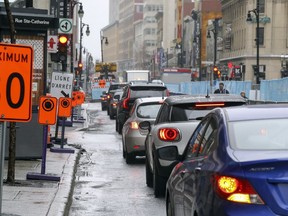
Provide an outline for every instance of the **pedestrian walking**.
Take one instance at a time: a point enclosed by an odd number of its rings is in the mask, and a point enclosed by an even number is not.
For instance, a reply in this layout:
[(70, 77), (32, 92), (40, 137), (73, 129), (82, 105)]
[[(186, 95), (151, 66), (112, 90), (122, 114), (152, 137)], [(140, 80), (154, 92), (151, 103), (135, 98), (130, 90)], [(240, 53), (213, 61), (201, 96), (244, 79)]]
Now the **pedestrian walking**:
[(219, 83), (219, 88), (214, 91), (214, 94), (229, 94), (229, 91), (228, 90), (224, 88), (224, 83), (220, 82), (222, 83)]

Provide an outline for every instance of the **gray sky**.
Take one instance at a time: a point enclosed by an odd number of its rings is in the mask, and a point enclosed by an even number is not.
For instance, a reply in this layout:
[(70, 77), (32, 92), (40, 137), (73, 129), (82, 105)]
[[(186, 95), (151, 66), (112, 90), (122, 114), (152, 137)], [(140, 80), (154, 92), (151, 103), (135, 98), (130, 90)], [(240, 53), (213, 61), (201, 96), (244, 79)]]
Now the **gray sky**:
[(101, 59), (101, 49), (100, 34), (100, 30), (104, 27), (108, 25), (109, 21), (109, 0), (81, 0), (83, 7), (84, 12), (83, 23), (88, 24), (89, 24), (90, 31), (90, 35), (88, 37), (85, 33), (86, 29), (86, 27), (84, 27), (83, 32), (83, 37), (82, 39), (83, 43), (83, 47), (88, 50), (88, 52), (92, 54), (94, 60), (99, 59)]

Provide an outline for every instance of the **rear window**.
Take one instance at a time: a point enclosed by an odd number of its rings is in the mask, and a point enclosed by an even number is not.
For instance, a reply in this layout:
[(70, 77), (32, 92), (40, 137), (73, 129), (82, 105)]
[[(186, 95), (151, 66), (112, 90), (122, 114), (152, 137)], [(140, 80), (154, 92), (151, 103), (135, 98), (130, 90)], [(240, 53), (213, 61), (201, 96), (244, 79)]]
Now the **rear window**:
[(156, 119), (156, 117), (160, 108), (162, 104), (141, 104), (143, 105), (139, 105), (136, 112), (137, 113), (137, 117), (142, 118), (149, 118)]
[(130, 96), (132, 98), (149, 97), (158, 97), (167, 96), (167, 93), (166, 88), (140, 88), (142, 89), (136, 88), (138, 89), (131, 89)]
[(246, 104), (244, 103), (246, 102), (213, 102), (209, 103), (201, 102), (202, 103), (197, 103), (181, 104), (175, 105), (172, 107), (171, 116), (171, 121), (182, 121), (195, 120), (199, 120), (207, 114), (209, 113), (209, 111), (217, 107), (237, 106)]
[(117, 85), (113, 84), (111, 86), (110, 84), (109, 91), (123, 88), (126, 84), (115, 84)]
[(235, 149), (242, 150), (288, 150), (288, 144), (287, 133), (288, 123), (287, 119), (267, 119), (263, 120), (243, 121), (235, 122), (231, 122), (229, 126), (229, 130), (231, 147)]

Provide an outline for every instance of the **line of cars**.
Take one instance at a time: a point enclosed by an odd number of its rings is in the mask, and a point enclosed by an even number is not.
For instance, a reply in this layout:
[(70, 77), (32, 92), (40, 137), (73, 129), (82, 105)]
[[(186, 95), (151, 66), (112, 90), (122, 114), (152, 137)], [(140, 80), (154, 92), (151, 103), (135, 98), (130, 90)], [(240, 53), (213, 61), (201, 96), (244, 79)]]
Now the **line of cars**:
[(288, 215), (288, 174), (286, 167), (288, 160), (288, 140), (285, 134), (288, 123), (288, 105), (247, 105), (247, 101), (240, 96), (223, 94), (201, 95), (183, 95), (171, 96), (163, 94), (159, 97), (151, 97), (156, 94), (146, 95), (142, 97), (137, 97), (129, 102), (131, 95), (131, 85), (125, 86), (126, 92), (119, 101), (118, 106), (122, 106), (126, 103), (130, 109), (121, 117), (116, 117), (116, 122), (123, 121), (123, 127), (116, 126), (117, 133), (122, 134), (123, 156), (128, 164), (133, 163), (137, 155), (145, 155), (146, 185), (153, 188), (155, 197), (165, 196), (166, 202), (166, 211), (168, 216), (197, 215), (211, 216), (226, 215)]

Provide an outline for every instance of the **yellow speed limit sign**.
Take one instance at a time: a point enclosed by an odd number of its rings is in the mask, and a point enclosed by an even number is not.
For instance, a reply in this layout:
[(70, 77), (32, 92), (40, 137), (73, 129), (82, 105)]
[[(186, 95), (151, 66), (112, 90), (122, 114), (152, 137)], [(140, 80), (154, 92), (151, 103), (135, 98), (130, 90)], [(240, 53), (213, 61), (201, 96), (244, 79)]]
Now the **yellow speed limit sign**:
[(33, 61), (33, 47), (24, 45), (10, 44), (0, 43), (0, 62), (1, 66), (0, 71), (0, 121), (25, 122), (30, 121), (32, 113), (32, 83)]

